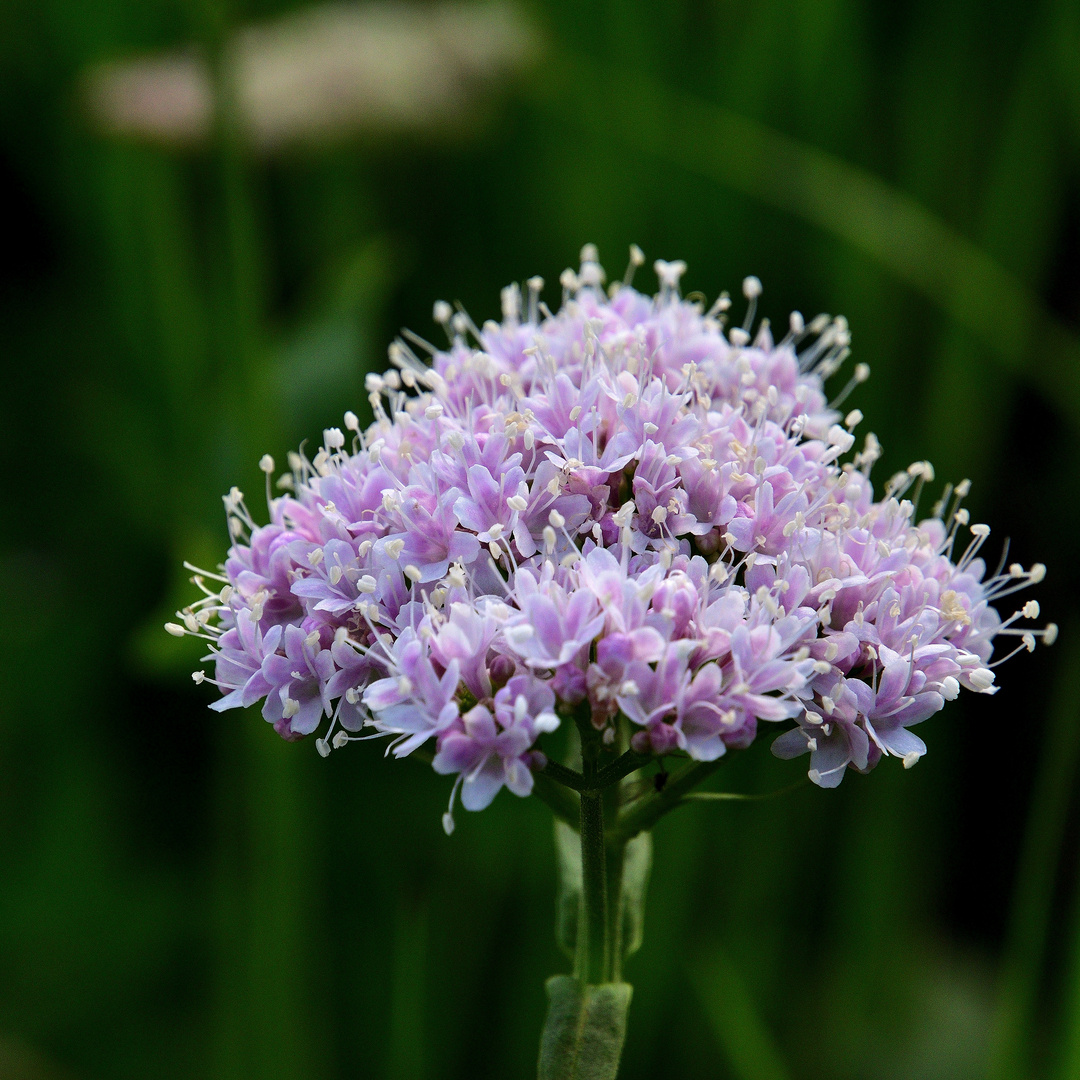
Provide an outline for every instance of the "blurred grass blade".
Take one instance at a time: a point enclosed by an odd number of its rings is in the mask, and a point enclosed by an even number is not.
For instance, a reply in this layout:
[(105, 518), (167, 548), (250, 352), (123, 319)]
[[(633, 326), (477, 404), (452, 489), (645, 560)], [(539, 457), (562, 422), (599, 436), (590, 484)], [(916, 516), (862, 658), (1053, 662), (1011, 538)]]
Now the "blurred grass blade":
[(1049, 724), (1042, 741), (1042, 751), (1019, 862), (1000, 981), (998, 1006), (992, 1035), (988, 1075), (991, 1080), (1027, 1080), (1032, 1074), (1032, 1037), (1060, 851), (1076, 773), (1077, 756), (1080, 749), (1080, 726), (1077, 722), (1077, 702), (1080, 698), (1080, 636), (1075, 628), (1065, 636), (1069, 644), (1051, 706)]
[(420, 1080), (424, 1073), (424, 986), (427, 966), (428, 924), (426, 903), (415, 907), (399, 900), (395, 921), (387, 1077), (391, 1080)]
[(1070, 953), (1066, 975), (1068, 980), (1063, 993), (1063, 1010), (1060, 1043), (1058, 1050), (1058, 1066), (1054, 1075), (1055, 1080), (1073, 1080), (1080, 1075), (1080, 873), (1074, 885)]
[(641, 77), (576, 60), (561, 68), (549, 64), (547, 90), (564, 110), (570, 96), (573, 114), (599, 137), (614, 137), (638, 151), (652, 154), (796, 216), (854, 245), (946, 312), (1008, 369), (1032, 381), (1055, 407), (1080, 426), (1080, 381), (1072, 375), (1080, 366), (1080, 340), (1048, 311), (1037, 296), (981, 249), (909, 195), (863, 169), (751, 119)]
[(720, 947), (713, 944), (708, 953), (708, 958), (693, 974), (701, 1006), (710, 1022), (714, 1035), (726, 1056), (733, 1076), (741, 1080), (791, 1080), (791, 1074), (739, 971)]

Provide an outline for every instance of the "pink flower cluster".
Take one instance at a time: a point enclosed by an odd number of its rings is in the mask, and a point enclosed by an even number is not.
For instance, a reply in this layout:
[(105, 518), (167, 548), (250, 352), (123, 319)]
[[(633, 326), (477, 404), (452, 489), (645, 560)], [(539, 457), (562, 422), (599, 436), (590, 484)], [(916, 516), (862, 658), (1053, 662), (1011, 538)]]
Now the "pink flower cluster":
[(1039, 614), (1034, 600), (1003, 621), (990, 602), (1042, 579), (1044, 569), (1014, 564), (988, 576), (979, 553), (989, 531), (960, 508), (968, 484), (946, 489), (932, 517), (917, 524), (914, 507), (931, 467), (920, 462), (892, 479), (876, 501), (868, 475), (881, 450), (872, 433), (853, 454), (859, 410), (843, 415), (835, 408), (869, 372), (862, 364), (831, 405), (823, 386), (849, 353), (845, 320), (791, 316), (789, 333), (776, 342), (765, 321), (751, 338), (759, 282), (744, 282), (749, 309), (742, 327), (727, 328), (727, 295), (709, 309), (679, 298), (682, 263), (656, 263), (661, 291), (652, 298), (623, 283), (606, 291), (594, 248), (588, 246), (579, 271), (563, 274), (563, 305), (554, 315), (540, 301), (541, 281), (505, 290), (502, 321), (477, 326), (442, 302), (434, 310), (450, 345), (421, 360), (405, 340), (390, 346), (391, 370), (366, 380), (375, 420), (365, 431), (351, 412), (311, 459), (293, 453), (278, 496), (268, 497), (273, 461), (265, 457), (270, 524), (256, 525), (237, 490), (225, 498), (233, 542), (217, 588), (196, 577), (206, 596), (169, 629), (209, 637), (222, 710), (262, 702), (263, 716), (287, 739), (313, 734), (323, 755), (353, 739), (387, 735), (397, 757), (431, 743), (435, 771), (456, 774), (454, 789), (469, 810), (487, 806), (502, 786), (526, 796), (545, 760), (537, 741), (578, 708), (610, 739), (628, 721), (635, 751), (710, 760), (754, 740), (759, 722), (794, 722), (772, 745), (781, 758), (810, 752), (810, 777), (825, 788), (838, 785), (848, 767), (867, 771), (885, 754), (912, 765), (926, 749), (912, 729), (964, 689), (994, 693), (994, 637), (1011, 634), (1017, 652), (1057, 633), (1015, 625)]

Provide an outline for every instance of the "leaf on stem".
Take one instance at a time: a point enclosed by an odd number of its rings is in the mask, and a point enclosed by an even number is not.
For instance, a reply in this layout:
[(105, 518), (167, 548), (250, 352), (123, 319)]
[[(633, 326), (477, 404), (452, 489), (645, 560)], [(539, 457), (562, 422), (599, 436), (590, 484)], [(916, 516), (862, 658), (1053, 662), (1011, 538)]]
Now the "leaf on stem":
[(624, 958), (631, 956), (641, 947), (643, 935), (645, 896), (652, 864), (652, 839), (650, 831), (643, 831), (627, 842), (624, 857), (621, 891), (622, 897), (622, 937)]
[(561, 951), (573, 962), (576, 955), (577, 931), (583, 884), (582, 877), (580, 838), (576, 830), (564, 821), (555, 820), (555, 838), (558, 880), (556, 899), (556, 940)]
[(632, 987), (625, 983), (586, 984), (570, 976), (558, 975), (547, 980), (546, 987), (549, 999), (549, 1009), (542, 1036), (537, 1080), (615, 1080), (625, 1034)]

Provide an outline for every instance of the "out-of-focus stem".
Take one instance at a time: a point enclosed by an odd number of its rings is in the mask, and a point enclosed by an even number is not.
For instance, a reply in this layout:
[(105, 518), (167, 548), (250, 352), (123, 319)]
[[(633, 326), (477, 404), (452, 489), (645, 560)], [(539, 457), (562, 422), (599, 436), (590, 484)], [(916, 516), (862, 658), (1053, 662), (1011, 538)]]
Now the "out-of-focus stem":
[(560, 820), (564, 821), (576, 829), (580, 824), (580, 810), (577, 797), (565, 787), (553, 780), (542, 771), (533, 773), (533, 794), (546, 804)]

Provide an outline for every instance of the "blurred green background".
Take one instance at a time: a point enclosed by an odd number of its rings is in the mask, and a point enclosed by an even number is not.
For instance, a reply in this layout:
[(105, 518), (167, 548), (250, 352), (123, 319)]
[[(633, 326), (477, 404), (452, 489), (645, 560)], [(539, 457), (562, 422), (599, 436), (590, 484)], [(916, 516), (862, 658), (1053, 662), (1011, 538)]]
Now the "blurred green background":
[[(1063, 626), (1059, 645), (1010, 662), (996, 697), (957, 702), (921, 728), (931, 753), (910, 773), (891, 761), (832, 792), (807, 787), (773, 801), (688, 806), (659, 825), (643, 949), (627, 967), (635, 992), (622, 1077), (1066, 1080), (1080, 1076), (1080, 801), (1076, 798), (1080, 687), (1077, 548), (1080, 507), (1080, 9), (1075, 0), (599, 2), (364, 8), (383, 28), (377, 94), (334, 129), (300, 99), (286, 135), (248, 137), (242, 70), (230, 62), (237, 28), (295, 13), (296, 3), (159, 0), (7, 0), (0, 6), (1, 428), (9, 456), (0, 537), (0, 1078), (525, 1078), (534, 1074), (546, 976), (566, 967), (553, 941), (554, 860), (548, 809), (504, 794), (446, 839), (439, 824), (450, 780), (361, 747), (321, 760), (310, 743), (282, 744), (255, 712), (214, 715), (188, 675), (200, 655), (160, 629), (188, 592), (182, 558), (212, 566), (228, 543), (219, 496), (233, 483), (259, 491), (258, 455), (284, 452), (363, 403), (362, 380), (402, 325), (431, 335), (431, 301), (461, 299), (477, 320), (498, 316), (498, 288), (539, 272), (555, 305), (558, 273), (594, 241), (611, 276), (622, 274), (628, 243), (690, 264), (685, 287), (713, 296), (754, 272), (766, 283), (762, 311), (781, 324), (790, 310), (844, 312), (873, 377), (854, 398), (887, 450), (876, 480), (927, 456), (943, 480), (972, 477), (971, 509), (1022, 561), (1048, 564), (1042, 612)], [(107, 113), (100, 65), (158, 53), (212, 58), (147, 100), (161, 123), (216, 85), (219, 123), (169, 137)], [(764, 793), (790, 784), (806, 766), (771, 759), (766, 738), (717, 774), (723, 790)], [(278, 45), (303, 38), (303, 21), (279, 26)]]

